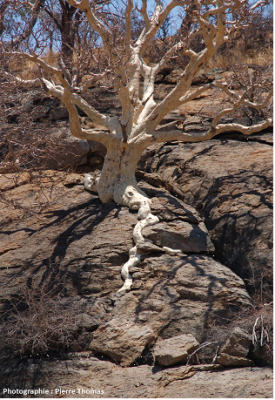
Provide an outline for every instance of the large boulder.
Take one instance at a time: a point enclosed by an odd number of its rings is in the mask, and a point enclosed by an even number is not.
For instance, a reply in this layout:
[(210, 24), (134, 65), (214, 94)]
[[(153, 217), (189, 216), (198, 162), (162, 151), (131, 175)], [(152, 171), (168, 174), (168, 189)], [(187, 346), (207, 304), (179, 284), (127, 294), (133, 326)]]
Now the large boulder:
[(95, 333), (90, 346), (90, 349), (96, 353), (103, 353), (122, 365), (123, 366), (131, 365), (142, 353), (146, 345), (149, 344), (155, 340), (155, 335), (152, 329), (143, 324), (137, 324), (133, 321), (129, 321), (120, 317), (118, 318), (114, 318), (99, 327)]
[(247, 279), (248, 287), (254, 292), (264, 285), (265, 289), (266, 302), (271, 301), (272, 292), (266, 285), (272, 284), (272, 263), (273, 251), (272, 232), (273, 228), (272, 209), (272, 178), (273, 174), (272, 165), (273, 158), (271, 142), (273, 138), (269, 133), (265, 133), (246, 138), (238, 134), (199, 143), (186, 143), (176, 142), (163, 145), (155, 145), (145, 151), (142, 156), (139, 167), (144, 176), (153, 184), (165, 187), (198, 210), (201, 214), (215, 247), (215, 258), (238, 274), (242, 279)]

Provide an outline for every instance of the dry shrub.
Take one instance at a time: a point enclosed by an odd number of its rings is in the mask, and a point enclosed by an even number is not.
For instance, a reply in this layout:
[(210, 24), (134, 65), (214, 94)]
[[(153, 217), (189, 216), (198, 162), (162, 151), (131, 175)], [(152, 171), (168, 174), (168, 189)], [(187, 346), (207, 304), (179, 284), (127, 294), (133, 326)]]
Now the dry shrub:
[(44, 94), (40, 88), (21, 88), (16, 84), (5, 82), (0, 89), (0, 173), (21, 172), (25, 171), (49, 169), (56, 169), (67, 170), (71, 168), (69, 159), (74, 159), (74, 154), (73, 149), (68, 155), (68, 165), (64, 166), (64, 159), (60, 162), (60, 140), (57, 135), (52, 134), (52, 128), (67, 127), (66, 112), (64, 115), (64, 119), (57, 122), (51, 120), (51, 116), (58, 112), (64, 113), (64, 108), (59, 108), (60, 101), (50, 96)]
[(58, 156), (57, 151), (58, 147), (58, 143), (57, 139), (45, 136), (45, 130), (35, 128), (30, 132), (25, 132), (21, 127), (17, 127), (8, 132), (4, 132), (0, 145), (0, 156), (2, 160), (0, 163), (0, 173), (6, 173), (28, 171), (35, 169), (47, 169), (45, 168), (50, 160), (55, 159), (58, 165)]
[(246, 62), (249, 63), (254, 63), (259, 65), (264, 66), (267, 64), (271, 66), (273, 65), (273, 47), (272, 47), (268, 49), (264, 49), (256, 52), (256, 54), (247, 54), (246, 58)]
[(27, 80), (34, 79), (41, 76), (38, 66), (33, 62), (29, 60), (27, 60), (22, 57), (13, 57), (9, 60), (8, 65), (8, 72), (19, 78)]
[[(3, 177), (0, 190), (0, 199), (1, 207), (0, 214), (8, 216), (10, 212), (20, 213), (22, 215), (35, 215), (39, 219), (39, 213), (49, 204), (50, 198), (44, 195), (45, 180), (48, 188), (53, 187), (64, 178), (64, 173), (62, 176), (57, 174), (53, 171), (48, 171), (45, 176), (45, 169), (57, 169), (60, 164), (59, 155), (60, 141), (57, 136), (47, 135), (47, 133), (51, 128), (51, 122), (49, 122), (45, 110), (47, 110), (49, 102), (57, 102), (41, 93), (41, 90), (30, 88), (20, 88), (15, 85), (3, 84), (0, 88), (0, 173)], [(9, 189), (14, 188), (21, 185), (23, 182), (33, 184), (39, 194), (36, 203), (29, 203), (21, 198), (14, 198)], [(73, 167), (63, 167), (61, 171), (67, 172), (71, 171)], [(3, 182), (9, 182), (2, 187)]]
[(40, 58), (50, 65), (56, 67), (58, 67), (58, 52), (54, 52), (52, 49), (48, 49), (45, 53), (45, 55)]
[[(41, 76), (41, 72), (37, 64), (33, 62), (22, 57), (12, 57), (5, 61), (6, 65), (6, 70), (15, 76), (25, 80), (31, 80)], [(51, 50), (47, 49), (44, 54), (40, 58), (50, 65), (54, 67), (58, 67), (58, 53)], [(47, 73), (43, 72), (45, 77), (50, 77)]]
[(224, 70), (232, 69), (231, 68), (236, 62), (236, 56), (238, 59), (238, 63), (241, 62), (239, 55), (237, 57), (237, 54), (233, 51), (229, 51), (225, 54), (219, 52), (213, 56), (215, 57), (208, 61), (205, 67), (205, 71), (209, 72), (215, 68), (220, 68)]
[(266, 270), (265, 274), (261, 271), (254, 271), (253, 265), (250, 265), (251, 270), (251, 274), (250, 278), (245, 279), (246, 287), (251, 297), (252, 303), (252, 307), (239, 309), (240, 310), (229, 309), (227, 313), (215, 314), (215, 316), (207, 328), (204, 341), (207, 345), (199, 351), (200, 361), (210, 363), (215, 361), (218, 354), (219, 350), (236, 327), (240, 328), (245, 332), (250, 335), (252, 344), (249, 353), (247, 357), (255, 362), (256, 366), (268, 366), (273, 367), (273, 288), (269, 286), (272, 279), (273, 271)]
[[(67, 146), (61, 146), (62, 152), (61, 157), (58, 151), (60, 147), (60, 136), (53, 135), (47, 126), (43, 125), (40, 127), (30, 124), (30, 129), (17, 126), (12, 129), (3, 133), (0, 145), (0, 174), (30, 171), (55, 170), (70, 172), (75, 171), (75, 159), (77, 155), (74, 148), (71, 149)], [(57, 129), (57, 133), (60, 131)]]
[(8, 350), (14, 355), (38, 357), (47, 356), (57, 353), (62, 353), (68, 351), (74, 345), (79, 334), (79, 326), (77, 323), (77, 318), (80, 310), (73, 306), (69, 306), (62, 301), (62, 292), (56, 294), (56, 289), (49, 289), (45, 283), (39, 288), (27, 288), (16, 296), (6, 299), (7, 307), (5, 314), (1, 316), (0, 335), (0, 348), (3, 352)]

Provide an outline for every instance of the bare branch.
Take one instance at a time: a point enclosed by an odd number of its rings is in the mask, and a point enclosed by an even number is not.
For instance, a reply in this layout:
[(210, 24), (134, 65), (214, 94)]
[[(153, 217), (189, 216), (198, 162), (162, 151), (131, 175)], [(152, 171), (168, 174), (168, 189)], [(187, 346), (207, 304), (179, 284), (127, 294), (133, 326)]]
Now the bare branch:
[(90, 78), (85, 82), (83, 86), (80, 87), (80, 91), (83, 93), (87, 91), (90, 87), (92, 87), (95, 82), (98, 82), (104, 77), (110, 73), (112, 72), (110, 71), (112, 70), (108, 69), (103, 72), (104, 73), (98, 74), (92, 74), (91, 72), (91, 78)]
[(265, 129), (273, 126), (273, 120), (269, 117), (267, 120), (260, 123), (249, 126), (246, 126), (239, 124), (234, 123), (230, 124), (220, 124), (216, 127), (215, 132), (215, 136), (221, 133), (228, 132), (239, 132), (243, 134), (248, 136), (254, 133), (259, 132)]
[(211, 128), (204, 132), (195, 132), (190, 133), (179, 130), (166, 130), (162, 128), (152, 132), (148, 132), (144, 139), (136, 137), (133, 142), (135, 142), (135, 140), (143, 142), (148, 146), (155, 143), (160, 143), (168, 141), (178, 140), (184, 142), (189, 142), (191, 143), (205, 141), (213, 138), (221, 133), (226, 132), (239, 132), (243, 134), (248, 136), (256, 132), (259, 132), (269, 127), (273, 126), (273, 121), (270, 117), (268, 119), (260, 123), (251, 126), (247, 126), (240, 124), (233, 123), (227, 124), (222, 124), (218, 125), (215, 129)]
[(108, 127), (108, 117), (100, 113), (88, 104), (85, 100), (75, 93), (71, 93), (69, 99), (72, 103), (76, 105), (85, 112), (88, 117), (95, 123), (101, 126)]
[(44, 7), (45, 0), (36, 0), (31, 10), (32, 17), (27, 26), (27, 27), (24, 32), (15, 39), (10, 43), (6, 44), (7, 49), (8, 48), (12, 47), (16, 49), (20, 44), (30, 36), (37, 21), (40, 10), (40, 9)]
[(105, 45), (109, 50), (111, 54), (111, 52), (112, 34), (102, 22), (97, 18), (95, 14), (92, 10), (89, 3), (89, 0), (83, 0), (80, 2), (78, 2), (74, 0), (66, 0), (68, 1), (68, 3), (84, 12), (89, 22), (89, 23), (93, 30), (99, 33)]
[(211, 82), (210, 84), (206, 84), (194, 90), (193, 90), (180, 98), (179, 101), (179, 105), (182, 105), (197, 98), (199, 96), (204, 92), (212, 88), (213, 86), (213, 84)]
[(124, 43), (125, 47), (129, 49), (131, 39), (132, 23), (131, 18), (131, 14), (133, 7), (133, 0), (128, 0), (128, 4), (126, 8), (125, 15), (126, 29), (125, 27)]
[(21, 84), (20, 85), (27, 87), (37, 86), (41, 86), (41, 80), (38, 78), (30, 80), (25, 80), (15, 76), (5, 71), (4, 70), (4, 74), (7, 78), (17, 82)]
[[(148, 28), (142, 32), (135, 45), (139, 50), (139, 57), (143, 54), (148, 47), (149, 44), (153, 39), (155, 35), (169, 14), (175, 7), (179, 5), (177, 0), (171, 0), (166, 7), (162, 11), (162, 4), (159, 0), (157, 3), (154, 14), (150, 22), (150, 28), (148, 24)], [(148, 19), (147, 22), (148, 23)]]
[(142, 5), (141, 9), (138, 9), (138, 10), (143, 17), (145, 24), (147, 30), (149, 30), (150, 26), (150, 20), (147, 13), (147, 0), (142, 0)]
[(5, 28), (4, 27), (4, 16), (5, 12), (9, 5), (10, 1), (8, 0), (4, 0), (0, 6), (0, 35), (2, 35), (2, 32), (3, 34)]
[(57, 18), (56, 18), (54, 13), (46, 7), (45, 6), (45, 11), (52, 19), (61, 33), (62, 29), (62, 27), (60, 23)]

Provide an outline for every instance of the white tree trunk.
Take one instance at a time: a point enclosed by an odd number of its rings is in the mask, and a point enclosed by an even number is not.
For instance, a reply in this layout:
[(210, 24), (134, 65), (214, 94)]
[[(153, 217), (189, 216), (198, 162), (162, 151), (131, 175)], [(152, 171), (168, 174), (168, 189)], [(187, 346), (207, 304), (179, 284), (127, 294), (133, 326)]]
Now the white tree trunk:
[[(136, 145), (131, 145), (121, 142), (117, 142), (107, 149), (107, 154), (106, 154), (102, 171), (96, 187), (99, 197), (104, 204), (113, 200), (118, 204), (126, 206), (132, 209), (138, 209), (140, 205), (141, 197), (138, 197), (138, 201), (136, 195), (139, 194), (143, 197), (148, 198), (138, 187), (135, 175), (135, 171), (140, 157), (143, 150)], [(133, 194), (130, 193), (130, 189), (133, 189)]]
[(149, 225), (153, 225), (159, 222), (159, 218), (151, 213), (151, 201), (143, 191), (138, 187), (135, 174), (136, 167), (144, 147), (136, 144), (128, 144), (124, 142), (118, 141), (107, 147), (107, 154), (105, 158), (103, 169), (100, 175), (94, 176), (87, 174), (84, 180), (84, 185), (87, 190), (97, 191), (100, 199), (104, 204), (113, 200), (118, 204), (128, 207), (133, 210), (138, 210), (138, 221), (133, 231), (134, 247), (130, 249), (129, 256), (129, 260), (122, 266), (122, 275), (125, 282), (119, 292), (124, 293), (130, 289), (132, 284), (132, 278), (130, 272), (130, 268), (139, 263), (141, 254), (145, 250), (155, 250), (167, 252), (170, 254), (177, 254), (182, 252), (179, 250), (174, 250), (167, 247), (161, 248), (155, 245), (150, 240), (145, 240), (142, 234), (142, 229)]

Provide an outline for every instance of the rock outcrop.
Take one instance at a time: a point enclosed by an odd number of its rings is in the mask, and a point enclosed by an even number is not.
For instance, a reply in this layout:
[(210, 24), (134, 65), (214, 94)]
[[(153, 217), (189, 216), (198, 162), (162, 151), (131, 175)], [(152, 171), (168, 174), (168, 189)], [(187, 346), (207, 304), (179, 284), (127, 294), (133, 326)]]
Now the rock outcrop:
[(184, 334), (192, 334), (198, 342), (202, 341), (207, 328), (220, 313), (226, 314), (234, 308), (251, 307), (251, 302), (243, 281), (235, 273), (212, 258), (213, 246), (205, 226), (196, 210), (171, 195), (164, 189), (156, 189), (143, 182), (140, 187), (153, 198), (152, 211), (160, 218), (160, 223), (154, 226), (155, 232), (148, 231), (146, 235), (162, 245), (174, 241), (184, 252), (175, 256), (164, 253), (159, 246), (153, 252), (146, 250), (142, 256), (142, 262), (131, 271), (134, 280), (131, 291), (124, 295), (116, 292), (121, 286), (120, 272), (122, 264), (128, 260), (128, 252), (132, 245), (132, 231), (137, 219), (136, 214), (114, 203), (101, 204), (97, 196), (83, 190), (81, 175), (49, 171), (42, 174), (10, 174), (1, 177), (3, 206), (0, 213), (1, 221), (1, 286), (1, 310), (5, 313), (10, 299), (20, 297), (26, 288), (33, 289), (58, 287), (62, 295), (62, 303), (68, 307), (79, 307), (79, 312), (85, 316), (81, 323), (82, 331), (90, 332), (90, 349), (96, 354), (104, 354), (124, 366), (129, 366), (151, 349), (158, 338), (162, 340)]
[(110, 398), (228, 398), (273, 398), (273, 385), (272, 368), (247, 368), (225, 369), (217, 365), (198, 365), (171, 367), (167, 369), (160, 367), (152, 367), (148, 365), (142, 365), (130, 368), (123, 368), (105, 360), (100, 360), (87, 353), (76, 353), (68, 355), (67, 359), (38, 361), (32, 360), (15, 363), (11, 359), (5, 366), (6, 376), (17, 370), (21, 375), (21, 379), (8, 387), (11, 391), (14, 387), (18, 390), (32, 387), (35, 380), (35, 388), (45, 388), (50, 391), (40, 397), (93, 398), (105, 397)]
[(230, 334), (226, 341), (221, 348), (218, 355), (217, 360), (218, 363), (224, 366), (234, 367), (239, 366), (252, 366), (254, 365), (253, 361), (248, 359), (247, 356), (252, 345), (252, 340), (251, 335), (249, 335), (240, 328), (235, 328)]
[(273, 245), (272, 236), (272, 149), (271, 145), (272, 135), (263, 133), (247, 138), (240, 136), (223, 137), (202, 143), (182, 143), (178, 142), (161, 145), (153, 146), (145, 151), (140, 162), (140, 169), (146, 173), (141, 175), (153, 184), (163, 186), (197, 209), (201, 214), (215, 247), (214, 257), (227, 266), (244, 279), (249, 279), (250, 288), (256, 276), (261, 279), (263, 285), (272, 285), (272, 249)]

